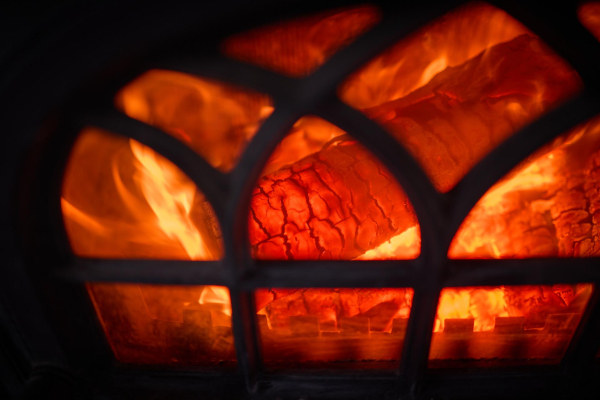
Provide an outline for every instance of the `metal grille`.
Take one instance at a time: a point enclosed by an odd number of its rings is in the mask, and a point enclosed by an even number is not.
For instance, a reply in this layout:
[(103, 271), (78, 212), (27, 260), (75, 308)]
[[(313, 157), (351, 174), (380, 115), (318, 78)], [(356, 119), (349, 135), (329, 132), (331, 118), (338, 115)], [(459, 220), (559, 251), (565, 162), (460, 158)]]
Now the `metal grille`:
[[(459, 398), (465, 394), (538, 393), (542, 389), (554, 394), (567, 390), (590, 374), (600, 342), (600, 296), (596, 291), (561, 365), (551, 369), (435, 374), (427, 370), (427, 360), (439, 294), (442, 287), (600, 282), (600, 270), (595, 259), (449, 260), (446, 256), (450, 242), (464, 218), (482, 195), (522, 159), (548, 141), (600, 112), (600, 44), (578, 23), (575, 4), (551, 7), (507, 1), (491, 1), (526, 25), (578, 71), (584, 83), (584, 91), (575, 98), (512, 136), (475, 166), (455, 188), (445, 195), (437, 192), (414, 159), (385, 130), (337, 98), (336, 89), (346, 76), (378, 53), (427, 22), (460, 5), (461, 1), (447, 2), (424, 1), (394, 5), (380, 4), (384, 16), (380, 24), (338, 53), (312, 75), (299, 79), (289, 78), (215, 55), (213, 45), (231, 30), (235, 20), (213, 33), (204, 48), (192, 37), (176, 46), (161, 48), (97, 86), (75, 93), (59, 123), (50, 129), (49, 144), (37, 163), (43, 168), (36, 175), (40, 183), (31, 190), (29, 208), (36, 210), (29, 218), (25, 231), (38, 230), (37, 239), (28, 241), (39, 255), (32, 257), (31, 270), (40, 276), (61, 276), (50, 285), (36, 278), (45, 298), (52, 299), (56, 327), (70, 362), (86, 381), (102, 393), (144, 397), (144, 393), (202, 393), (213, 397), (244, 396), (249, 393), (261, 393), (269, 397), (320, 394), (342, 398), (362, 396), (429, 396), (442, 393)], [(422, 243), (421, 256), (415, 260), (350, 262), (334, 261), (254, 261), (250, 255), (247, 233), (247, 216), (250, 194), (269, 155), (297, 119), (308, 114), (320, 116), (357, 138), (388, 167), (411, 199), (421, 226)], [(60, 204), (60, 185), (70, 146), (83, 126), (94, 126), (137, 140), (168, 158), (194, 181), (213, 206), (221, 224), (225, 246), (224, 260), (209, 262), (142, 260), (107, 260), (78, 258), (71, 253), (63, 225)], [(362, 375), (265, 375), (261, 362), (253, 298), (254, 289), (268, 287), (393, 287), (413, 287), (415, 294), (400, 366), (395, 376)], [(227, 286), (231, 292), (233, 328), (239, 368), (235, 375), (217, 375), (213, 373), (141, 370), (113, 363), (111, 352), (93, 316), (93, 311), (81, 282), (94, 281)], [(229, 174), (218, 172), (186, 146), (160, 130), (130, 118), (114, 110), (112, 101), (115, 91), (149, 67), (189, 73), (253, 89), (271, 96), (276, 108), (249, 144), (236, 168)], [(306, 4), (295, 11), (305, 13), (338, 5), (325, 2), (318, 7)], [(276, 8), (257, 23), (276, 21), (285, 13)]]

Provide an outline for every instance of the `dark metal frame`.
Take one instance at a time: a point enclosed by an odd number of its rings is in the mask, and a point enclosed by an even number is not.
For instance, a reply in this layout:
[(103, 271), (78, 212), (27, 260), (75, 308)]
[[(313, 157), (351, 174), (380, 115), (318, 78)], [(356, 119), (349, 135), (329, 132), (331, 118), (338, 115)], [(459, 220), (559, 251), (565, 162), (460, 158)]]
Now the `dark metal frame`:
[[(277, 397), (309, 396), (348, 398), (372, 396), (376, 398), (492, 396), (546, 394), (552, 397), (569, 393), (577, 387), (581, 396), (592, 386), (596, 353), (600, 347), (600, 295), (596, 291), (561, 365), (550, 369), (531, 368), (510, 372), (453, 371), (435, 374), (426, 367), (439, 293), (443, 287), (481, 285), (580, 282), (600, 283), (600, 270), (595, 259), (447, 260), (447, 248), (461, 222), (485, 191), (533, 151), (565, 131), (600, 112), (600, 44), (578, 23), (575, 3), (552, 8), (515, 1), (490, 1), (528, 26), (578, 71), (586, 88), (577, 97), (518, 132), (479, 162), (453, 190), (443, 195), (436, 191), (414, 159), (382, 128), (338, 99), (335, 90), (348, 74), (392, 44), (429, 21), (465, 2), (423, 1), (392, 5), (382, 2), (383, 19), (379, 25), (336, 54), (312, 75), (301, 79), (288, 78), (214, 54), (217, 42), (226, 35), (295, 14), (336, 7), (337, 1), (298, 5), (294, 11), (269, 4), (249, 14), (235, 13), (225, 24), (209, 26), (212, 36), (199, 47), (199, 34), (186, 32), (176, 46), (164, 45), (95, 78), (97, 83), (74, 90), (55, 115), (43, 125), (38, 146), (34, 146), (21, 177), (17, 201), (21, 212), (14, 221), (21, 233), (24, 262), (52, 326), (53, 345), (65, 353), (45, 357), (70, 369), (90, 391), (113, 398), (129, 398), (161, 393), (166, 396), (222, 398), (254, 396)], [(250, 194), (269, 155), (297, 119), (308, 114), (320, 116), (356, 137), (387, 166), (411, 198), (421, 226), (422, 255), (413, 261), (305, 262), (253, 261), (250, 255), (247, 234), (247, 216)], [(182, 169), (206, 195), (220, 221), (225, 245), (225, 259), (213, 262), (84, 259), (71, 254), (63, 224), (59, 201), (63, 170), (72, 144), (81, 128), (92, 125), (135, 139), (161, 153)], [(395, 376), (367, 374), (267, 375), (262, 368), (252, 294), (257, 287), (413, 287), (415, 294), (400, 366)], [(228, 286), (231, 293), (233, 327), (239, 368), (236, 373), (139, 369), (115, 363), (81, 282), (97, 281)], [(275, 109), (249, 144), (237, 167), (229, 174), (220, 173), (178, 141), (158, 129), (132, 119), (114, 110), (112, 99), (118, 88), (149, 68), (167, 68), (252, 88), (273, 97)]]

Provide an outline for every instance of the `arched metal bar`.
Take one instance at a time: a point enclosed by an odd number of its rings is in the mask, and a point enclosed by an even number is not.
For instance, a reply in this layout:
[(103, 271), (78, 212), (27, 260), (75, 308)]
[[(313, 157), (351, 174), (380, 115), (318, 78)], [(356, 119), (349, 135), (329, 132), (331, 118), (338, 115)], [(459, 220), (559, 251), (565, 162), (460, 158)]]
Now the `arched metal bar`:
[(508, 173), (530, 154), (553, 139), (592, 117), (600, 111), (600, 103), (584, 93), (571, 100), (527, 126), (506, 140), (493, 150), (472, 169), (467, 174), (449, 194), (452, 202), (452, 209), (449, 223), (444, 240), (447, 252), (449, 245), (461, 223), (482, 196), (499, 180)]
[(226, 176), (211, 166), (201, 157), (183, 143), (159, 129), (129, 117), (115, 110), (87, 114), (81, 116), (82, 125), (87, 124), (121, 136), (133, 139), (149, 147), (172, 162), (186, 174), (197, 186), (200, 191), (206, 196), (221, 221), (224, 214), (223, 198), (227, 188)]

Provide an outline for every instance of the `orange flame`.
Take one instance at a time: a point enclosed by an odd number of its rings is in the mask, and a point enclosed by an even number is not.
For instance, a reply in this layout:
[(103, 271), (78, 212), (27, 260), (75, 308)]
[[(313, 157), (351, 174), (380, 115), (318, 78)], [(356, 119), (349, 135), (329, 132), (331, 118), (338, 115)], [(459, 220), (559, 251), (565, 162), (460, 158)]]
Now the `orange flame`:
[(453, 67), (463, 63), (497, 44), (511, 40), (524, 33), (529, 32), (524, 26), (503, 11), (486, 4), (477, 4), (462, 8), (451, 13), (423, 28), (411, 36), (387, 50), (356, 73), (340, 87), (340, 94), (344, 101), (359, 109), (364, 109), (376, 106), (385, 102), (398, 99), (425, 85), (438, 73), (449, 67)]
[(80, 255), (95, 257), (152, 257), (199, 260), (214, 260), (221, 256), (222, 248), (218, 223), (211, 208), (193, 182), (173, 164), (147, 147), (135, 141), (116, 137), (95, 129), (87, 129), (82, 132), (73, 150), (66, 174), (63, 188), (62, 209), (66, 227), (73, 250)]
[[(497, 143), (578, 88), (577, 75), (519, 23), (500, 10), (486, 5), (472, 5), (451, 13), (385, 52), (348, 79), (340, 88), (340, 97), (384, 125), (418, 157), (440, 191), (448, 191), (467, 170)], [(274, 186), (286, 180), (289, 185), (260, 204), (269, 211), (257, 219), (253, 238), (259, 243), (266, 222), (277, 228), (288, 225), (265, 252), (292, 254), (290, 237), (298, 254), (303, 254), (305, 243), (318, 243), (319, 256), (329, 257), (353, 239), (352, 259), (362, 260), (412, 258), (420, 253), (420, 230), (407, 199), (392, 190), (394, 177), (343, 131), (318, 117), (302, 117), (273, 153), (263, 172)], [(97, 257), (133, 257), (216, 260), (223, 254), (218, 223), (210, 206), (192, 182), (170, 162), (141, 144), (88, 128), (75, 145), (66, 175), (61, 205), (72, 248), (79, 255)], [(585, 126), (547, 146), (486, 194), (469, 215), (452, 244), (448, 257), (527, 257), (539, 255), (590, 255), (599, 247), (596, 202), (598, 157), (589, 168), (583, 166), (598, 148), (599, 124)], [(256, 292), (257, 313), (267, 319), (260, 327), (265, 360), (293, 361), (389, 360), (400, 354), (401, 339), (412, 304), (412, 289), (263, 289)], [(232, 348), (231, 325), (231, 303), (227, 287), (152, 287), (148, 285), (88, 284), (88, 290), (117, 357), (125, 362), (177, 363)], [(187, 144), (217, 169), (231, 171), (247, 143), (273, 109), (269, 97), (176, 72), (152, 70), (128, 85), (115, 97), (116, 106), (131, 117), (160, 128)], [(307, 74), (377, 21), (379, 12), (372, 7), (361, 7), (249, 32), (226, 40), (222, 47), (228, 55), (294, 76)], [(451, 319), (473, 319), (474, 332), (493, 332), (499, 318), (520, 316), (538, 329), (550, 314), (582, 314), (592, 285), (554, 285), (556, 286), (446, 288), (441, 293), (433, 331), (445, 333)], [(302, 224), (309, 208), (316, 213), (320, 238)], [(400, 204), (406, 212), (391, 219), (387, 214)], [(268, 191), (269, 180), (265, 178), (256, 191)], [(299, 175), (312, 167), (318, 172)], [(305, 337), (315, 337), (307, 347)], [(526, 59), (528, 70), (519, 69)]]
[(339, 95), (346, 102), (380, 124), (416, 158), (439, 191), (447, 192), (481, 159), (495, 147), (521, 127), (534, 120), (580, 90), (581, 82), (576, 72), (542, 43), (540, 39), (503, 11), (484, 4), (471, 4), (450, 13), (420, 30), (384, 52), (348, 78), (339, 88)]
[(268, 96), (248, 90), (178, 72), (163, 70), (150, 70), (125, 86), (115, 97), (115, 105), (130, 117), (160, 128), (189, 146), (216, 168), (223, 171), (229, 171), (235, 167), (245, 147), (263, 122), (273, 112), (272, 101)]
[(600, 41), (600, 2), (596, 1), (592, 1), (583, 4), (579, 7), (578, 16), (582, 24)]
[[(134, 140), (130, 139), (131, 150), (140, 165), (136, 172), (136, 177), (147, 202), (155, 213), (159, 226), (168, 237), (176, 240), (182, 245), (191, 259), (208, 259), (210, 252), (199, 231), (191, 219), (190, 214), (196, 191), (195, 185), (177, 169), (171, 164), (162, 162), (154, 151)], [(124, 198), (126, 193), (122, 193)]]
[[(558, 210), (577, 210), (580, 206), (569, 204), (570, 200), (559, 192), (571, 188), (573, 195), (577, 195), (579, 185), (587, 185), (587, 192), (596, 184), (594, 174), (586, 173), (584, 164), (593, 160), (593, 153), (600, 148), (600, 118), (579, 126), (538, 151), (518, 166), (507, 176), (493, 186), (479, 201), (469, 214), (461, 226), (451, 244), (448, 254), (449, 258), (523, 258), (537, 256), (559, 256), (559, 246), (562, 239), (558, 231), (561, 225)], [(579, 221), (572, 221), (568, 224), (573, 225), (588, 216), (588, 208), (593, 213), (593, 198), (588, 207), (583, 197), (583, 207), (580, 211), (581, 217)]]
[(353, 41), (359, 36), (368, 30), (380, 20), (380, 13), (378, 9), (369, 5), (343, 9), (333, 10), (314, 15), (274, 24), (238, 34), (226, 39), (222, 44), (222, 50), (227, 56), (257, 65), (290, 76), (299, 77), (307, 75), (326, 62), (333, 54)]
[(446, 288), (441, 293), (435, 322), (434, 331), (439, 332), (444, 331), (444, 321), (449, 318), (474, 318), (474, 332), (493, 330), (495, 324), (495, 317), (509, 317), (503, 291), (499, 288), (490, 289), (484, 288), (452, 289)]

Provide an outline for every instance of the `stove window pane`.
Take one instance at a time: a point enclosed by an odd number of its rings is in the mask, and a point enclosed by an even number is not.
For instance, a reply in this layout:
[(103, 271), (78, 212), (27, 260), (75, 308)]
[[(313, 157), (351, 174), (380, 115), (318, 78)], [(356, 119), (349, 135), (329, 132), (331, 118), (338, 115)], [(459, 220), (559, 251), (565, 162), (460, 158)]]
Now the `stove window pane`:
[(196, 260), (216, 260), (222, 258), (223, 248), (219, 224), (211, 206), (192, 181), (172, 163), (149, 148), (134, 140), (114, 135), (96, 128), (86, 128), (80, 135), (73, 148), (65, 173), (61, 200), (64, 222), (74, 254), (87, 257), (118, 258), (142, 258)]
[(223, 42), (221, 47), (224, 54), (230, 57), (259, 66), (286, 75), (296, 77), (306, 76), (323, 64), (336, 52), (345, 47), (377, 23), (381, 17), (377, 7), (366, 5), (356, 7), (334, 10), (258, 28), (230, 37)]
[(420, 228), (413, 209), (406, 195), (393, 176), (378, 159), (345, 132), (328, 122), (314, 116), (308, 116), (300, 119), (273, 152), (252, 195), (249, 219), (249, 236), (254, 258), (263, 260), (378, 259), (415, 259), (420, 252)]
[(245, 89), (214, 81), (178, 72), (163, 70), (150, 70), (124, 87), (115, 98), (116, 107), (131, 117), (161, 129), (189, 146), (215, 168), (227, 172), (234, 168), (247, 144), (264, 121), (273, 111), (272, 101), (268, 96)]
[(295, 370), (334, 369), (338, 370), (357, 369), (386, 370), (398, 367), (413, 296), (413, 289), (395, 288), (360, 289), (342, 288), (310, 288), (306, 289), (261, 289), (255, 292), (257, 316), (263, 359), (267, 370)]
[(593, 288), (591, 284), (558, 284), (551, 286), (536, 285), (528, 286), (475, 287), (446, 288), (441, 292), (429, 357), (429, 367), (434, 368), (483, 367), (507, 367), (523, 365), (538, 365), (559, 364), (572, 338), (587, 304)]
[(88, 283), (87, 288), (108, 341), (117, 360), (123, 363), (198, 366), (233, 368), (236, 362), (235, 349), (231, 327), (231, 306), (228, 289), (220, 286), (175, 286), (109, 283)]
[(447, 193), (480, 160), (502, 141), (544, 113), (552, 109), (580, 90), (581, 84), (578, 74), (530, 31), (503, 11), (483, 3), (475, 3), (458, 9), (431, 23), (395, 45), (374, 59), (348, 78), (339, 88), (339, 95), (344, 102), (361, 111), (387, 129), (420, 163), (438, 190)]
[(600, 41), (600, 2), (589, 2), (584, 4), (579, 7), (578, 14), (580, 20), (583, 25)]
[(540, 257), (594, 257), (600, 254), (600, 116), (573, 129), (542, 148), (525, 160), (504, 178), (493, 186), (481, 199), (471, 211), (456, 234), (449, 251), (449, 258), (517, 258)]

